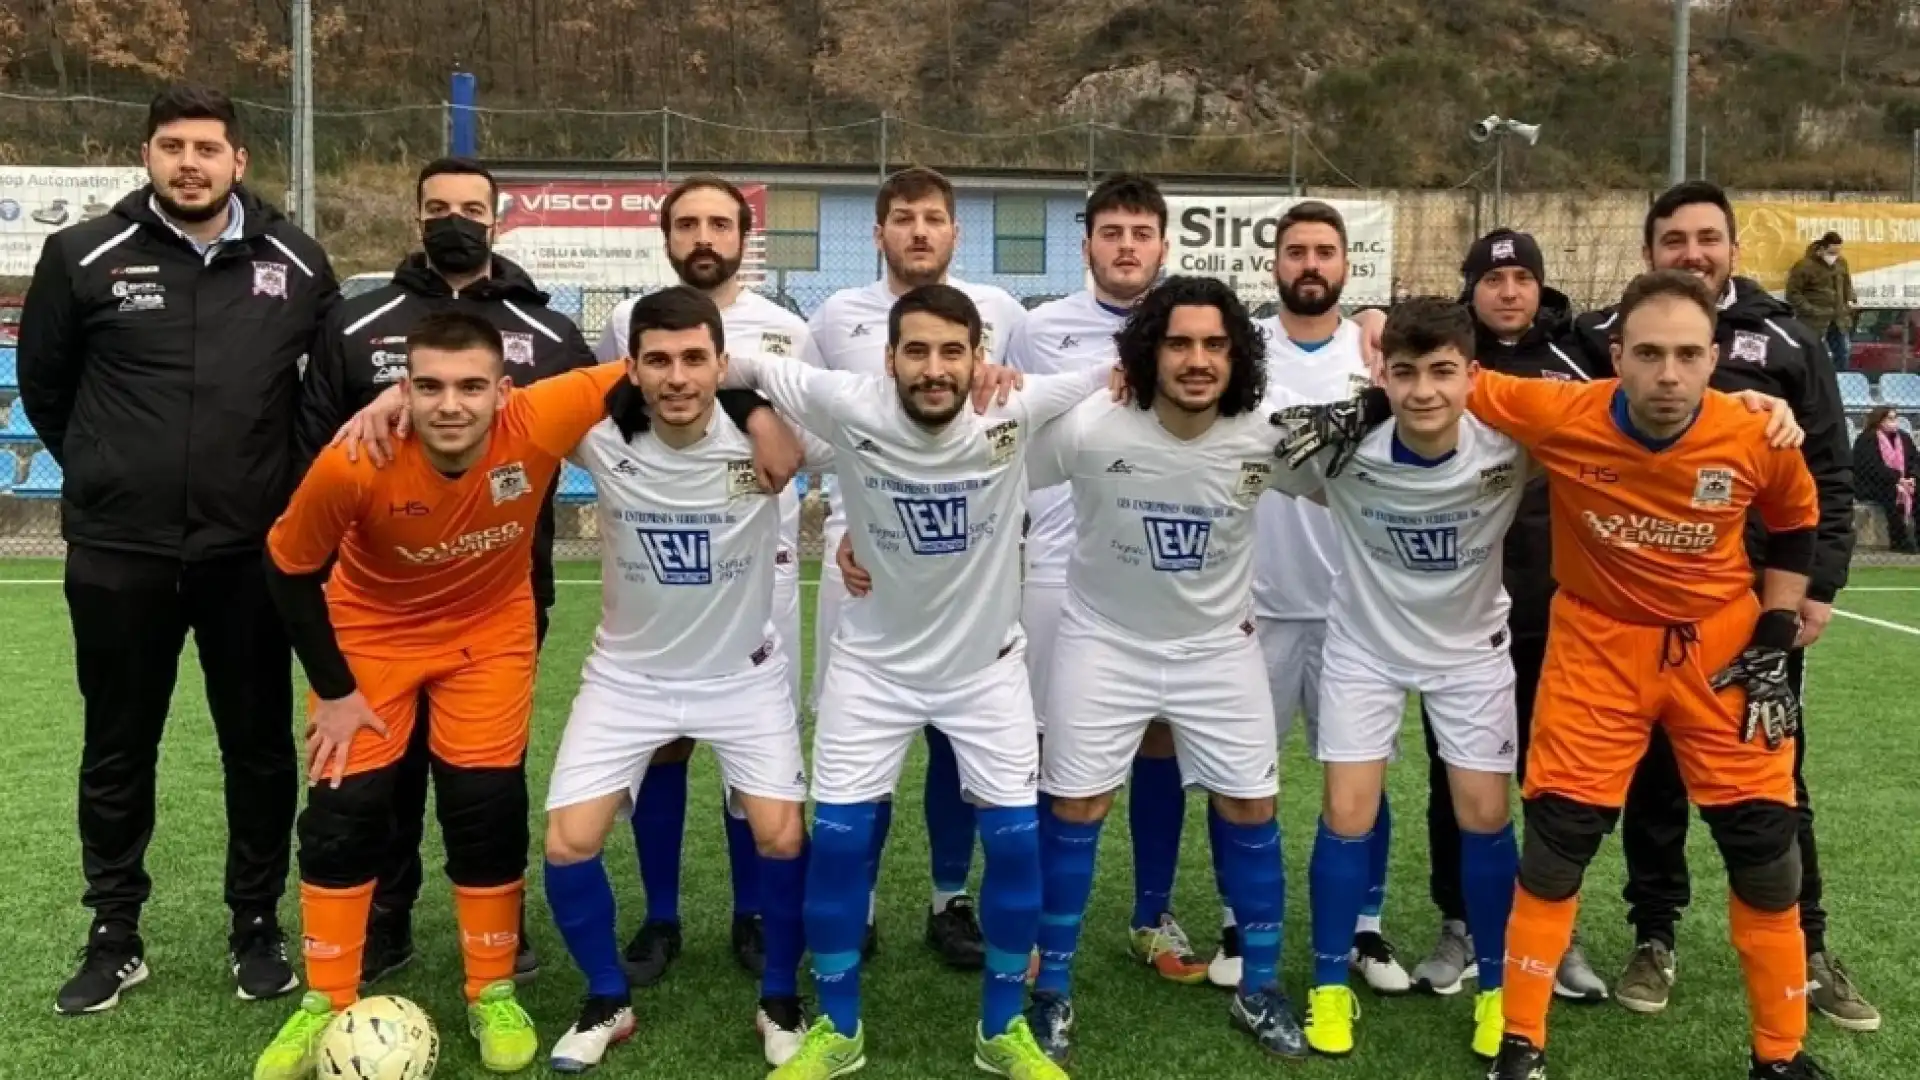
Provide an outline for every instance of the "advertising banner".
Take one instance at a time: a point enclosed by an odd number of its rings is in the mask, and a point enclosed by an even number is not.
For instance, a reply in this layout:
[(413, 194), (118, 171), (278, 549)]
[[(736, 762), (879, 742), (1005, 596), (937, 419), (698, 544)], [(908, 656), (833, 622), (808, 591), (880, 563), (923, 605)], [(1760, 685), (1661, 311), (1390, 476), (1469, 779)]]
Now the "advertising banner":
[(1830, 231), (1839, 232), (1859, 305), (1866, 308), (1920, 308), (1920, 204), (1907, 203), (1767, 202), (1740, 202), (1734, 206), (1740, 251), (1737, 270), (1776, 294), (1784, 296), (1789, 272), (1812, 244)]
[(0, 167), (0, 277), (31, 277), (45, 238), (62, 228), (106, 214), (114, 203), (146, 182), (146, 172), (140, 168), (64, 168)]
[[(1211, 276), (1228, 282), (1250, 307), (1278, 299), (1273, 276), (1277, 222), (1298, 199), (1288, 196), (1169, 196), (1169, 240), (1167, 273)], [(1395, 212), (1389, 202), (1367, 200), (1324, 200), (1343, 216), (1348, 236), (1348, 278), (1342, 294), (1342, 305), (1387, 304), (1391, 299)]]
[[(497, 251), (523, 266), (538, 283), (647, 290), (674, 284), (678, 281), (667, 259), (664, 233), (660, 229), (660, 207), (675, 185), (660, 181), (503, 181), (499, 191)], [(750, 285), (760, 280), (764, 264), (764, 236), (758, 230), (748, 236), (741, 278)], [(742, 185), (757, 227), (766, 217), (765, 185)]]

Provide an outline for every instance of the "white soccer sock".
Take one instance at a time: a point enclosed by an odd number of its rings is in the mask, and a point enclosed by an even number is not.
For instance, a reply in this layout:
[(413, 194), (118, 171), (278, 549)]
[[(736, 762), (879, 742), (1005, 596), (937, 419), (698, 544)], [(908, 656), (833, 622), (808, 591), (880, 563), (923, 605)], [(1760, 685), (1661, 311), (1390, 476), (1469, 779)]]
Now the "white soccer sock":
[(936, 889), (932, 892), (931, 904), (934, 915), (944, 912), (952, 901), (957, 898), (970, 895), (966, 890), (954, 891), (947, 891)]
[(1361, 915), (1358, 919), (1356, 927), (1356, 934), (1369, 933), (1381, 934), (1382, 924), (1380, 916)]

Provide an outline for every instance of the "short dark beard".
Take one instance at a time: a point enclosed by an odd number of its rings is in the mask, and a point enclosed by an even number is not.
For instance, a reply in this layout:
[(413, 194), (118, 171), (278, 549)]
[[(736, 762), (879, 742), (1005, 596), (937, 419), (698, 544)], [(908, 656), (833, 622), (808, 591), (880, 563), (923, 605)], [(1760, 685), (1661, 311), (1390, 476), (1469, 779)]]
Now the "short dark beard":
[(899, 394), (902, 408), (913, 421), (928, 427), (942, 427), (954, 420), (968, 403), (967, 390), (958, 388), (954, 390), (955, 404), (943, 413), (932, 413), (922, 410), (914, 401), (910, 389), (902, 387)]
[(945, 278), (951, 263), (951, 255), (948, 262), (925, 274), (907, 272), (883, 252), (889, 273), (903, 284), (910, 288), (939, 283)]
[(185, 207), (171, 199), (157, 184), (152, 192), (155, 201), (165, 216), (173, 221), (191, 224), (199, 224), (209, 221), (228, 209), (231, 201), (232, 191), (230, 187), (202, 208)]
[[(741, 266), (745, 254), (729, 259), (710, 249), (697, 249), (684, 259), (677, 259), (668, 254), (670, 265), (681, 282), (692, 288), (709, 292), (722, 286), (735, 277)], [(717, 261), (717, 265), (713, 271), (693, 271), (692, 267), (695, 257), (703, 254), (711, 254)]]
[(1318, 299), (1309, 300), (1300, 296), (1297, 290), (1302, 280), (1297, 278), (1294, 283), (1276, 282), (1282, 306), (1293, 314), (1312, 317), (1321, 315), (1337, 307), (1345, 282), (1326, 282), (1324, 278), (1315, 278), (1324, 283), (1324, 295)]

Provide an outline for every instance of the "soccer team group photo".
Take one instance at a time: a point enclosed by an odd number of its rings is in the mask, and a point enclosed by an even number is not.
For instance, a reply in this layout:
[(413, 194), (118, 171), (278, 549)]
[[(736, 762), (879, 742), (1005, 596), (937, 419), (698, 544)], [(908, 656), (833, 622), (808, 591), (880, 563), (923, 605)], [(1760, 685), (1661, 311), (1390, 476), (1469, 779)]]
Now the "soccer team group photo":
[[(750, 269), (770, 226), (760, 190), (725, 172), (677, 172), (656, 221), (673, 280), (585, 318), (499, 248), (510, 193), (484, 158), (409, 161), (411, 222), (390, 228), (392, 274), (346, 292), (327, 246), (253, 185), (244, 113), (219, 88), (181, 83), (152, 98), (132, 193), (44, 239), (17, 330), (18, 412), (59, 470), (60, 591), (39, 590), (73, 716), (14, 718), (59, 728), (78, 817), (9, 805), (14, 829), (81, 894), (48, 904), (66, 967), (16, 967), (9, 982), (58, 1021), (32, 1020), (33, 1076), (119, 1076), (93, 1059), (167, 1060), (157, 1075), (414, 1080), (445, 1074), (834, 1077), (1304, 1076), (1873, 1078), (1898, 1076), (1904, 990), (1849, 971), (1896, 972), (1905, 930), (1850, 913), (1913, 884), (1911, 863), (1861, 857), (1862, 814), (1813, 813), (1848, 778), (1818, 758), (1850, 716), (1830, 654), (1875, 648), (1895, 692), (1913, 643), (1845, 618), (1868, 467), (1903, 476), (1920, 461), (1892, 412), (1855, 437), (1830, 326), (1743, 275), (1736, 200), (1705, 179), (1658, 191), (1635, 227), (1640, 262), (1585, 312), (1554, 286), (1558, 247), (1501, 220), (1484, 221), (1447, 280), (1356, 304), (1356, 222), (1333, 201), (1289, 196), (1271, 227), (1270, 302), (1174, 264), (1169, 181), (1124, 164), (1088, 177), (1070, 238), (1085, 287), (1035, 303), (961, 273), (964, 183), (924, 164), (890, 168), (832, 240), (872, 248), (875, 277), (801, 306)], [(189, 786), (224, 848), (224, 879), (186, 898), (168, 846)], [(1838, 232), (1814, 245), (1793, 289), (1850, 300)], [(202, 686), (216, 750), (180, 775), (181, 694)], [(184, 920), (222, 927), (225, 956), (199, 956), (167, 937)], [(1842, 854), (1823, 876), (1815, 840), (1833, 831)], [(1703, 1055), (1675, 1067), (1661, 1039)]]

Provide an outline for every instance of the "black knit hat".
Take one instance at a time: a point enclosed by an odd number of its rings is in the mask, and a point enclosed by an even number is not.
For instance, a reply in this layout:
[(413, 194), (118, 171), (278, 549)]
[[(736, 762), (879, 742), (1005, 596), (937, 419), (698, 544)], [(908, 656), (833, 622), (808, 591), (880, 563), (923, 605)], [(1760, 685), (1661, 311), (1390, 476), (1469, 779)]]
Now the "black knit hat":
[(1470, 292), (1485, 275), (1496, 269), (1512, 266), (1522, 267), (1529, 270), (1539, 284), (1546, 284), (1544, 261), (1540, 247), (1530, 234), (1502, 228), (1488, 233), (1473, 244), (1462, 265), (1465, 288)]

